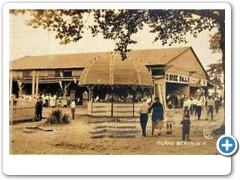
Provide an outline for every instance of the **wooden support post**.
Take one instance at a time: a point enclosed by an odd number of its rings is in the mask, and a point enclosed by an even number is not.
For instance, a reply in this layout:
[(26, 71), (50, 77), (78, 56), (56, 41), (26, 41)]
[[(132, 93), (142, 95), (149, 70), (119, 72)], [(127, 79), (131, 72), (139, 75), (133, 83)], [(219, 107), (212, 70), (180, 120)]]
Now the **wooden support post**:
[(91, 115), (93, 115), (93, 109), (94, 95), (94, 90), (93, 92), (94, 87), (90, 87), (92, 88), (91, 91)]
[(91, 117), (93, 114), (93, 99), (91, 99)]
[(68, 88), (71, 83), (71, 80), (66, 86), (66, 90)]
[(12, 94), (12, 90), (13, 82), (13, 78), (14, 77), (10, 76), (10, 83), (9, 81), (10, 85), (9, 90), (9, 96), (11, 100)]
[(36, 97), (38, 95), (39, 91), (39, 77), (37, 75), (36, 80)]
[(14, 100), (12, 96), (10, 100), (11, 102), (11, 112), (10, 119), (10, 123), (13, 124), (13, 112), (14, 114), (13, 109), (13, 102)]
[(135, 105), (133, 101), (133, 117), (136, 115), (134, 114), (135, 112), (134, 113), (135, 109)]
[(22, 92), (23, 86), (22, 85), (22, 81), (18, 80), (17, 82), (19, 90), (19, 94), (18, 94), (20, 98), (22, 96)]
[(111, 87), (111, 92), (112, 96), (111, 101), (111, 117), (113, 117), (113, 106), (114, 98), (113, 87)]
[(66, 83), (64, 81), (64, 87), (63, 85), (64, 92), (64, 96), (66, 96), (67, 92), (66, 94), (67, 90)]
[[(94, 89), (90, 86), (91, 87), (87, 87), (88, 89), (88, 93), (89, 91), (88, 95), (89, 97), (88, 96), (90, 103), (91, 101), (91, 117), (93, 113), (93, 90), (91, 89)], [(89, 103), (88, 102), (88, 104), (89, 104)]]
[(134, 115), (135, 111), (134, 113), (135, 110), (135, 106), (134, 102), (135, 104), (136, 94), (136, 88), (133, 93), (133, 118), (135, 114)]
[(34, 101), (35, 91), (35, 71), (32, 71), (32, 98)]
[(132, 88), (134, 92), (133, 93), (133, 117), (136, 115), (134, 114), (135, 112), (135, 100), (136, 96), (137, 86), (133, 86)]
[(67, 85), (65, 81), (64, 86), (64, 93), (66, 96), (67, 93), (67, 89), (71, 83), (71, 80)]
[(62, 84), (62, 81), (60, 79), (59, 84), (59, 85), (62, 91), (63, 95), (64, 96), (65, 96)]
[(9, 94), (9, 98), (11, 105), (10, 109), (11, 108), (10, 122), (12, 125), (13, 121), (13, 103), (12, 90), (13, 79), (11, 75), (10, 78), (10, 85)]

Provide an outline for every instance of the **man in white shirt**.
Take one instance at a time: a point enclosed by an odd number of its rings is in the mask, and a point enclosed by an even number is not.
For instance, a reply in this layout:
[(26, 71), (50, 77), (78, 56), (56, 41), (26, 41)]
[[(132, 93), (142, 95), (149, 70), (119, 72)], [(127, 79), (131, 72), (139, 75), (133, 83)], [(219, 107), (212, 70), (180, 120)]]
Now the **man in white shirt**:
[(142, 98), (142, 103), (139, 108), (140, 119), (140, 123), (142, 131), (142, 136), (146, 137), (146, 130), (148, 119), (149, 109), (149, 105), (147, 104), (147, 100), (145, 97), (143, 100)]
[(195, 110), (198, 120), (200, 120), (201, 116), (202, 109), (203, 103), (202, 105), (202, 101), (200, 98), (197, 100), (196, 107), (196, 112)]
[(193, 108), (192, 106), (192, 112), (193, 110), (192, 114), (193, 112), (196, 117), (197, 113), (196, 110), (198, 99), (197, 98), (193, 97), (192, 104)]

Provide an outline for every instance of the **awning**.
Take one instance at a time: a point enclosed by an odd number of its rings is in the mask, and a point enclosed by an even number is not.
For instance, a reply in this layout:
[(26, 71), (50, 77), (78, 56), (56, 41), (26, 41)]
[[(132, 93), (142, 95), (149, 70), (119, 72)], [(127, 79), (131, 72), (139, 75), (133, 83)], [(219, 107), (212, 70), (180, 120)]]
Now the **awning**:
[(149, 87), (153, 86), (152, 78), (151, 75), (146, 67), (141, 63), (136, 60), (132, 59), (127, 59), (123, 61), (120, 56), (119, 54), (113, 53), (112, 54), (111, 59), (109, 59), (109, 55), (103, 55), (97, 58), (93, 61), (88, 64), (82, 73), (79, 82), (79, 86), (90, 85), (108, 85), (112, 86), (119, 85), (144, 86), (149, 86)]

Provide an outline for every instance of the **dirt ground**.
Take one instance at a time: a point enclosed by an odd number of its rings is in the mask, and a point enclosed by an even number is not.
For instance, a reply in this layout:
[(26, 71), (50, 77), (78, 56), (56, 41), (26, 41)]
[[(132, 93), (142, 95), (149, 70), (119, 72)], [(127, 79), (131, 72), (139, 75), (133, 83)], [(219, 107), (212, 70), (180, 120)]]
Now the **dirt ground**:
[[(47, 119), (37, 122), (32, 122), (32, 121), (16, 123), (9, 126), (10, 130), (10, 154), (47, 154), (51, 155), (55, 154), (62, 155), (76, 155), (81, 154), (102, 155), (187, 155), (208, 155), (219, 154), (216, 145), (217, 140), (219, 136), (215, 136), (207, 138), (203, 135), (206, 130), (213, 130), (220, 127), (223, 121), (223, 109), (220, 109), (219, 115), (214, 113), (214, 121), (206, 120), (206, 110), (202, 112), (203, 114), (201, 120), (197, 121), (195, 116), (191, 116), (191, 121), (192, 123), (190, 135), (191, 142), (181, 141), (181, 129), (180, 122), (182, 115), (180, 112), (176, 112), (174, 118), (174, 126), (172, 134), (166, 134), (166, 127), (162, 136), (158, 136), (157, 133), (153, 136), (151, 134), (151, 116), (150, 114), (147, 127), (147, 137), (142, 137), (139, 118), (117, 118), (95, 117), (90, 117), (86, 115), (86, 107), (78, 107), (76, 111), (78, 117), (74, 120), (70, 120), (70, 124), (64, 125), (50, 125), (45, 123)], [(53, 109), (51, 108), (44, 108), (43, 114), (46, 118)], [(70, 108), (62, 108), (62, 112), (70, 114)]]

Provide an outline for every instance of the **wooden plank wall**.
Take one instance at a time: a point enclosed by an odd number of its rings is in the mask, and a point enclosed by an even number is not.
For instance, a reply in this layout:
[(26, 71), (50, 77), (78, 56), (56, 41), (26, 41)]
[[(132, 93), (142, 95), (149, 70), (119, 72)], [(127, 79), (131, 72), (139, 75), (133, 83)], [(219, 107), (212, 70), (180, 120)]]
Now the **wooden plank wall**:
[(13, 122), (27, 120), (32, 119), (32, 121), (35, 117), (36, 112), (34, 103), (32, 102), (23, 102), (19, 101), (14, 105), (10, 105), (9, 108), (9, 117), (10, 122)]

